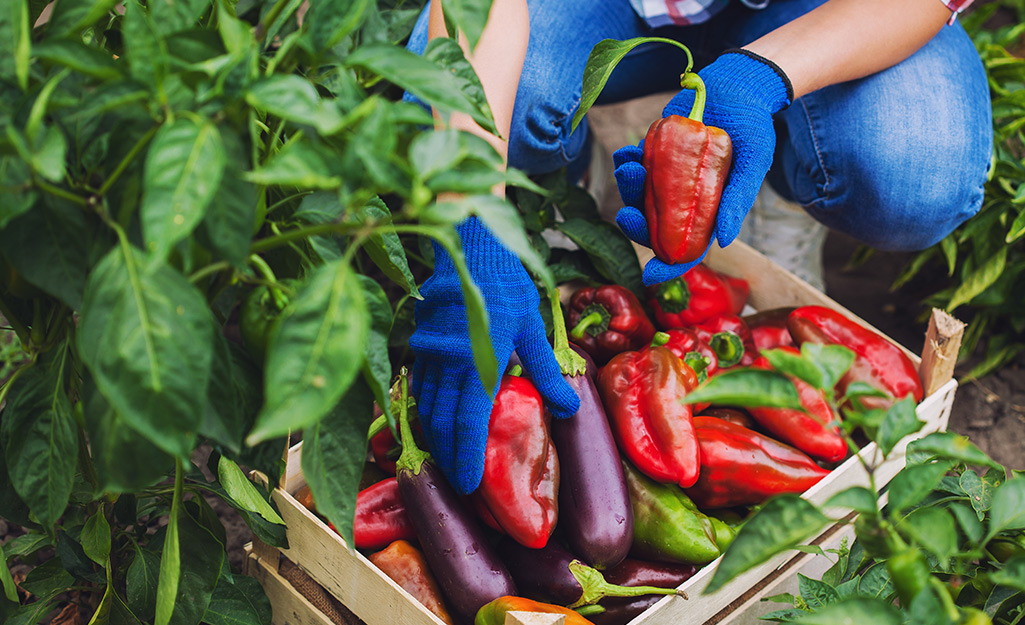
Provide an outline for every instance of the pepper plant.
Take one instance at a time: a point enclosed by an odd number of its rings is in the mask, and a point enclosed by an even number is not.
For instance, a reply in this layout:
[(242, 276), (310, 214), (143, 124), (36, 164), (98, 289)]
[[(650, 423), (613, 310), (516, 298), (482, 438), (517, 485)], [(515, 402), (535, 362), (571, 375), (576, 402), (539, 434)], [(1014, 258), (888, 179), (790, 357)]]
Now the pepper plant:
[[(705, 592), (712, 592), (745, 571), (793, 548), (822, 553), (819, 547), (800, 545), (833, 523), (852, 523), (856, 540), (836, 551), (837, 561), (820, 580), (800, 577), (800, 595), (774, 597), (794, 606), (762, 617), (772, 621), (821, 624), (858, 623), (902, 624), (1019, 624), (1025, 616), (1025, 474), (1005, 469), (962, 436), (949, 432), (935, 432), (906, 444), (906, 464), (886, 486), (884, 498), (874, 475), (880, 463), (858, 456), (868, 476), (868, 485), (844, 488), (818, 507), (795, 493), (772, 498), (746, 520), (718, 566)], [(853, 353), (844, 346), (805, 344), (799, 357), (776, 349), (763, 352), (776, 371), (739, 370), (714, 377), (684, 400), (690, 403), (708, 401), (737, 405), (799, 405), (787, 374), (823, 389), (839, 415), (852, 452), (860, 451), (855, 432), (875, 443), (879, 458), (885, 459), (903, 450), (900, 441), (925, 425), (917, 418), (914, 400), (909, 396), (885, 408), (865, 410), (862, 401), (883, 394), (867, 385), (850, 385), (842, 398), (832, 390), (853, 362)]]
[[(17, 588), (7, 566), (0, 566), (0, 621), (33, 624), (67, 602), (69, 590), (78, 590), (92, 623), (267, 623), (269, 607), (255, 583), (226, 565), (224, 529), (207, 498), (220, 498), (236, 509), (261, 540), (284, 547), (284, 527), (266, 492), (250, 484), (241, 467), (258, 469), (276, 484), (289, 432), (303, 431), (303, 469), (322, 511), (351, 543), (353, 510), (375, 399), (389, 416), (389, 383), (404, 360), (417, 287), (431, 269), (431, 239), (447, 249), (460, 271), (476, 363), (487, 388), (498, 378), (482, 297), (468, 275), (453, 224), (477, 214), (546, 286), (553, 275), (534, 249), (514, 205), (489, 193), (496, 183), (547, 193), (517, 170), (504, 168), (500, 156), (483, 139), (440, 127), (424, 106), (401, 99), (407, 91), (441, 116), (460, 111), (494, 132), (494, 123), (478, 79), (454, 39), (434, 39), (420, 57), (401, 46), (422, 6), (397, 0), (319, 0), (306, 7), (301, 0), (9, 0), (0, 10), (0, 146), (0, 311), (5, 372), (0, 393), (0, 515), (27, 531), (3, 546), (3, 556), (38, 563)], [(485, 1), (461, 3), (447, 21), (475, 43), (491, 5)], [(189, 462), (200, 445), (213, 448), (207, 468)], [(452, 192), (461, 199), (437, 204), (436, 195)]]

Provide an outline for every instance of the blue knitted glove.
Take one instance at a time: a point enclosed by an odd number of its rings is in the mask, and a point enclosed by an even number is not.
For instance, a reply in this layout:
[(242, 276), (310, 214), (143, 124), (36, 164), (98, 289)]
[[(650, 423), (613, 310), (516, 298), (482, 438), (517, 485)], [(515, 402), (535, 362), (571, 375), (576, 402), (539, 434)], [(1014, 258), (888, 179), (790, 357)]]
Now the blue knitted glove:
[[(780, 68), (768, 60), (745, 50), (728, 50), (698, 73), (706, 87), (707, 98), (703, 123), (725, 130), (732, 140), (733, 161), (721, 198), (715, 230), (715, 238), (723, 248), (735, 239), (772, 162), (775, 140), (772, 116), (791, 104), (793, 93), (789, 80)], [(617, 215), (616, 221), (625, 234), (636, 242), (650, 247), (650, 239), (642, 208), (645, 171), (641, 164), (642, 150), (641, 146), (627, 146), (614, 153), (616, 183), (625, 206)], [(654, 257), (644, 268), (643, 279), (646, 284), (656, 284), (683, 274), (700, 261), (670, 265)], [(674, 115), (688, 116), (694, 101), (694, 91), (685, 89), (672, 98), (663, 110), (663, 117)]]
[[(416, 357), (412, 372), (412, 391), (418, 402), (418, 413), (425, 439), (435, 461), (458, 492), (466, 495), (476, 489), (482, 477), (492, 400), (482, 383), (474, 364), (467, 324), (467, 314), (458, 276), (449, 255), (435, 243), (435, 271), (420, 290), (424, 299), (416, 304), (416, 329), (409, 342)], [(504, 369), (514, 350), (553, 415), (560, 419), (574, 415), (579, 408), (579, 397), (564, 379), (547, 338), (544, 323), (539, 312), (539, 297), (536, 288), (517, 257), (498, 242), (477, 218), (471, 217), (457, 227), (471, 276), (483, 294), (488, 314), (491, 341), (500, 372)]]

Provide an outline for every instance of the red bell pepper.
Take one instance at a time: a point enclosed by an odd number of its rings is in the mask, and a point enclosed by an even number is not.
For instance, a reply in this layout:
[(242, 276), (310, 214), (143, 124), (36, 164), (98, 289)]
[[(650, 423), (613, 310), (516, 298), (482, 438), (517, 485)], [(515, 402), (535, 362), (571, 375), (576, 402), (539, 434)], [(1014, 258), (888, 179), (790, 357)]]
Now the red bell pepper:
[(400, 449), (392, 432), (389, 428), (385, 429), (371, 437), (370, 444), (370, 448), (375, 462), (380, 469), (390, 475), (395, 475), (396, 469), (396, 463)]
[(751, 332), (753, 342), (757, 351), (760, 352), (764, 350), (787, 346), (797, 346), (787, 327), (787, 320), (794, 307), (783, 307), (762, 311), (743, 317)]
[(630, 290), (618, 285), (605, 285), (598, 287), (585, 287), (575, 292), (570, 300), (568, 320), (570, 328), (570, 340), (582, 348), (601, 366), (617, 354), (625, 351), (641, 349), (650, 343), (655, 330), (641, 303)]
[(440, 619), (449, 625), (456, 624), (446, 608), (440, 588), (432, 573), (422, 552), (406, 540), (399, 540), (392, 543), (385, 549), (370, 555), (368, 559), (383, 572)]
[(549, 417), (539, 393), (531, 382), (524, 378), (505, 375), (496, 397), (490, 418), (483, 476), (480, 485), (472, 497), (475, 505), (483, 509), (481, 517), (485, 522), (497, 524), (499, 529), (524, 546), (536, 549), (546, 546), (558, 520), (558, 499), (560, 475), (557, 453), (549, 429)]
[(711, 417), (718, 418), (752, 430), (757, 430), (758, 425), (750, 415), (749, 413), (742, 409), (727, 407), (711, 407), (700, 410), (696, 416)]
[(709, 345), (718, 355), (719, 367), (723, 369), (737, 365), (748, 366), (752, 364), (757, 357), (757, 350), (754, 344), (750, 330), (741, 317), (732, 314), (716, 316), (694, 327), (697, 336)]
[(695, 101), (689, 116), (670, 115), (652, 123), (645, 136), (642, 163), (645, 169), (644, 202), (645, 216), (650, 234), (651, 248), (660, 260), (672, 264), (697, 260), (706, 250), (713, 236), (721, 193), (732, 163), (732, 146), (729, 135), (722, 129), (703, 125), (702, 120), (705, 98), (704, 84), (697, 75), (689, 72), (684, 75), (682, 86), (696, 90)]
[(923, 399), (924, 389), (916, 367), (902, 349), (879, 334), (850, 319), (839, 312), (822, 306), (803, 306), (791, 312), (788, 318), (788, 328), (798, 343), (840, 344), (850, 349), (856, 354), (853, 364), (837, 385), (837, 391), (843, 395), (853, 381), (863, 382), (888, 394), (888, 397), (863, 397), (859, 399), (866, 409), (888, 409), (894, 402), (911, 395), (916, 403)]
[(692, 423), (692, 408), (678, 401), (698, 385), (697, 377), (691, 368), (665, 347), (654, 346), (647, 349), (622, 353), (614, 358), (599, 372), (598, 385), (614, 434), (622, 452), (642, 473), (659, 482), (676, 483), (684, 487), (692, 485), (697, 480), (700, 463), (698, 446)]
[(357, 549), (380, 549), (397, 540), (411, 540), (417, 538), (407, 514), (406, 508), (399, 494), (397, 479), (392, 477), (371, 486), (358, 493), (357, 497), (353, 532), (354, 544)]
[(681, 276), (648, 288), (648, 301), (658, 327), (663, 330), (693, 326), (713, 317), (725, 314), (739, 314), (746, 303), (749, 293), (749, 286), (747, 281), (722, 274), (700, 263)]
[(700, 447), (701, 460), (700, 477), (686, 492), (700, 508), (707, 509), (759, 504), (775, 494), (804, 492), (828, 473), (804, 453), (790, 446), (736, 424), (713, 417), (695, 417), (693, 420)]
[[(834, 412), (823, 390), (819, 389), (796, 377), (788, 376), (795, 387), (804, 410), (769, 407), (747, 407), (748, 411), (761, 428), (779, 440), (793, 446), (818, 460), (833, 463), (843, 460), (848, 453), (848, 446), (837, 424), (839, 418)], [(772, 366), (766, 358), (760, 356), (752, 366), (761, 369), (771, 370)], [(794, 347), (779, 349), (796, 354), (800, 352)]]
[[(718, 356), (713, 348), (698, 336), (694, 329), (688, 328), (679, 328), (657, 333), (653, 343), (661, 344), (687, 363), (698, 375), (699, 381), (703, 381), (717, 372), (719, 367)], [(700, 362), (697, 357), (704, 357), (706, 361)], [(663, 339), (665, 343), (660, 343)]]

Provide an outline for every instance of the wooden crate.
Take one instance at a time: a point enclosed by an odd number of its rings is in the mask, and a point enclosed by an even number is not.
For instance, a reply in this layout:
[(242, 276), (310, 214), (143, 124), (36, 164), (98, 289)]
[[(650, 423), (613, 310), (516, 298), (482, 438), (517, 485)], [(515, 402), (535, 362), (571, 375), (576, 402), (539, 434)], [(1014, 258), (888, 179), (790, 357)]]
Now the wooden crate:
[[(441, 621), (356, 551), (350, 551), (340, 536), (291, 496), (305, 484), (300, 465), (302, 443), (289, 449), (285, 474), (272, 495), (288, 528), (289, 548), (282, 552), (368, 625), (443, 625)], [(867, 445), (857, 456), (849, 458), (802, 496), (819, 505), (839, 491), (854, 485), (868, 486), (868, 477), (861, 460), (874, 468), (876, 486), (883, 487), (904, 465), (904, 448), (913, 439), (946, 428), (957, 386), (951, 375), (963, 325), (948, 317), (933, 314), (921, 359), (901, 345), (920, 368), (928, 395), (917, 407), (917, 416), (926, 424), (923, 430), (901, 441), (885, 463), (874, 444)], [(747, 572), (710, 595), (702, 594), (718, 562), (710, 563), (680, 587), (690, 598), (666, 597), (633, 621), (630, 625), (647, 625), (735, 623), (776, 586), (811, 561), (805, 553), (787, 553)], [(868, 326), (872, 327), (820, 292), (739, 241), (724, 249), (714, 247), (705, 262), (712, 268), (748, 280), (751, 286), (750, 305), (757, 310), (813, 304), (831, 307)], [(836, 538), (845, 526), (835, 524), (810, 542), (824, 544)], [(260, 562), (271, 562), (277, 550), (254, 541), (254, 551), (262, 556)], [(275, 606), (274, 625), (297, 622), (288, 619), (286, 612), (292, 608)], [(651, 252), (640, 247), (638, 254), (644, 262)], [(762, 604), (761, 614), (776, 606)], [(274, 579), (266, 573), (260, 580)]]

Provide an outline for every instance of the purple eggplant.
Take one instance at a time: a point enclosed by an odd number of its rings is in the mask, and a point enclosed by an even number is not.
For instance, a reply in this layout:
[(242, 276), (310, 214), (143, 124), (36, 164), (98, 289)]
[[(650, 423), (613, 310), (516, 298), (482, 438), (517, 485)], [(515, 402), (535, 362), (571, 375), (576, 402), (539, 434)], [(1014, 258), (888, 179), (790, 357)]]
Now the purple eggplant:
[[(580, 409), (572, 418), (552, 420), (551, 433), (560, 459), (561, 481), (559, 497), (560, 513), (559, 524), (573, 553), (592, 566), (601, 570), (614, 566), (628, 555), (633, 537), (633, 515), (619, 453), (601, 400), (594, 383), (592, 374), (567, 375), (563, 376), (580, 397)], [(588, 370), (594, 371), (594, 362), (588, 362)], [(585, 354), (574, 348), (580, 356)]]
[[(464, 505), (441, 471), (429, 459), (429, 454), (417, 448), (413, 439), (406, 412), (405, 397), (399, 403), (401, 436), (404, 447), (397, 463), (397, 477), (400, 494), (425, 557), (454, 614), (462, 622), (471, 623), (482, 606), (501, 596), (518, 594), (511, 574), (496, 554), (483, 527)], [(405, 378), (403, 378), (403, 396), (405, 396)]]
[(675, 586), (668, 588), (634, 584), (629, 586), (612, 584), (596, 569), (583, 563), (564, 548), (552, 540), (542, 549), (527, 548), (512, 540), (506, 540), (499, 544), (498, 552), (508, 567), (521, 592), (527, 596), (545, 602), (574, 608), (594, 604), (612, 597), (636, 597), (648, 595), (669, 595), (678, 594)]
[[(603, 572), (606, 580), (612, 583), (626, 586), (645, 585), (672, 587), (678, 587), (697, 572), (698, 567), (692, 564), (682, 564), (644, 561), (628, 558), (618, 565)], [(598, 603), (605, 611), (588, 614), (587, 618), (597, 625), (624, 625), (661, 600), (661, 596), (653, 595), (646, 595), (638, 597), (607, 597)]]

